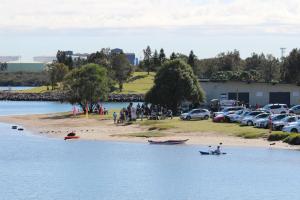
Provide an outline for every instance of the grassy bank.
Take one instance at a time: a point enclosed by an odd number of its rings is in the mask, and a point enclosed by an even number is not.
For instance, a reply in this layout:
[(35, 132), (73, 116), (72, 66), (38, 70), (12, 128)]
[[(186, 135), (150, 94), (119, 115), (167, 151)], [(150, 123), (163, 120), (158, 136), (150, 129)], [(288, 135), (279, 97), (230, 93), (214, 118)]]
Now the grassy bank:
[(259, 129), (251, 127), (240, 126), (239, 124), (231, 123), (214, 123), (210, 120), (194, 121), (183, 121), (178, 118), (173, 118), (175, 119), (170, 119), (157, 121), (151, 120), (139, 121), (135, 122), (142, 126), (147, 126), (149, 130), (163, 131), (170, 130), (174, 131), (175, 133), (179, 133), (183, 132), (186, 133), (197, 132), (216, 133), (225, 134), (230, 136), (234, 136), (241, 137), (249, 139), (255, 138), (268, 137), (268, 130), (264, 129)]

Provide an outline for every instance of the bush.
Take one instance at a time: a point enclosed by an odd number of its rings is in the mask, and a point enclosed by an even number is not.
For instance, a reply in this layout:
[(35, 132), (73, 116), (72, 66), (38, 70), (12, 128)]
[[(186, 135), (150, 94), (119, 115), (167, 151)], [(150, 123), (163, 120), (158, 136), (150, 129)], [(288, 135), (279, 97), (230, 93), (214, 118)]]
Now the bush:
[(268, 141), (278, 141), (283, 140), (289, 136), (290, 134), (288, 133), (280, 132), (278, 133), (273, 133), (268, 136)]
[(288, 137), (283, 140), (283, 142), (287, 143), (291, 145), (300, 145), (300, 134), (290, 134)]

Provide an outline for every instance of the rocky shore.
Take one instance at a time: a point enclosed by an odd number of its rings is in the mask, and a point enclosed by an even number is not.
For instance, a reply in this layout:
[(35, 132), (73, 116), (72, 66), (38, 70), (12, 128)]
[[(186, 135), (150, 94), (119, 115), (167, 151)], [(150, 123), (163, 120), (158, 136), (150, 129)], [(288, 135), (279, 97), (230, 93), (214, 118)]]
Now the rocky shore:
[[(3, 91), (5, 92), (0, 92), (0, 100), (21, 101), (59, 101), (63, 102), (65, 98), (66, 94), (65, 92), (61, 91), (50, 92), (40, 93), (27, 93), (9, 92)], [(144, 99), (144, 94), (110, 94), (108, 98), (109, 103), (110, 102), (136, 102), (143, 101)]]

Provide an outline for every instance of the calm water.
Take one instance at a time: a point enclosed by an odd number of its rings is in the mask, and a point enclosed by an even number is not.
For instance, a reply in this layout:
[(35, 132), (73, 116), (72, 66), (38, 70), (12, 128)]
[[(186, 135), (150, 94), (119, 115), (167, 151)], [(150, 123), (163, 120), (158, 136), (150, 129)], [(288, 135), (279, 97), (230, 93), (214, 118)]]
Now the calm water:
[(34, 87), (20, 86), (8, 87), (10, 86), (0, 86), (0, 91), (3, 90), (10, 90), (14, 91), (19, 90), (26, 90), (34, 88)]
[(199, 146), (160, 146), (144, 144), (100, 142), (96, 141), (65, 141), (58, 139), (51, 139), (32, 135), (26, 132), (20, 132), (11, 129), (11, 125), (0, 123), (0, 200), (7, 200), (96, 200), (131, 200), (135, 199), (142, 200), (194, 200), (198, 199), (213, 200), (275, 200), (280, 199), (299, 200), (300, 176), (300, 152), (296, 151), (252, 148), (224, 148), (229, 154), (225, 156), (200, 156), (198, 150), (207, 148)]
[[(48, 102), (26, 101), (0, 101), (0, 115), (10, 115), (31, 114), (37, 114), (52, 113), (61, 112), (72, 111), (72, 105), (66, 103)], [(109, 110), (115, 108), (120, 109), (124, 107), (128, 106), (128, 103), (103, 103), (103, 106)], [(138, 103), (134, 103), (134, 105), (136, 104)]]

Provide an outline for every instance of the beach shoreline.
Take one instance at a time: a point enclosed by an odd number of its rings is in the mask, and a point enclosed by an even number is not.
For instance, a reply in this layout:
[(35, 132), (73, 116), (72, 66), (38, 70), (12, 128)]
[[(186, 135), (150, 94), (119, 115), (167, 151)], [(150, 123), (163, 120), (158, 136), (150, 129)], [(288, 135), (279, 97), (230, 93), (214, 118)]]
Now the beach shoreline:
[(123, 125), (114, 125), (113, 120), (109, 120), (98, 118), (74, 117), (61, 117), (61, 114), (56, 113), (54, 114), (45, 114), (23, 115), (0, 116), (0, 122), (15, 125), (21, 126), (34, 135), (46, 136), (46, 137), (62, 139), (70, 132), (74, 131), (79, 136), (81, 140), (91, 140), (119, 142), (147, 143), (148, 140), (186, 139), (189, 139), (186, 145), (194, 145), (215, 146), (222, 142), (224, 146), (241, 147), (258, 147), (267, 148), (284, 149), (299, 150), (300, 147), (287, 144), (279, 141), (274, 145), (270, 146), (270, 142), (263, 138), (253, 139), (249, 139), (217, 133), (205, 132), (179, 132), (171, 129), (171, 130), (164, 131), (166, 135), (159, 137), (138, 137), (130, 136), (130, 133), (134, 135), (140, 133), (147, 132), (149, 127), (135, 124), (125, 126)]

